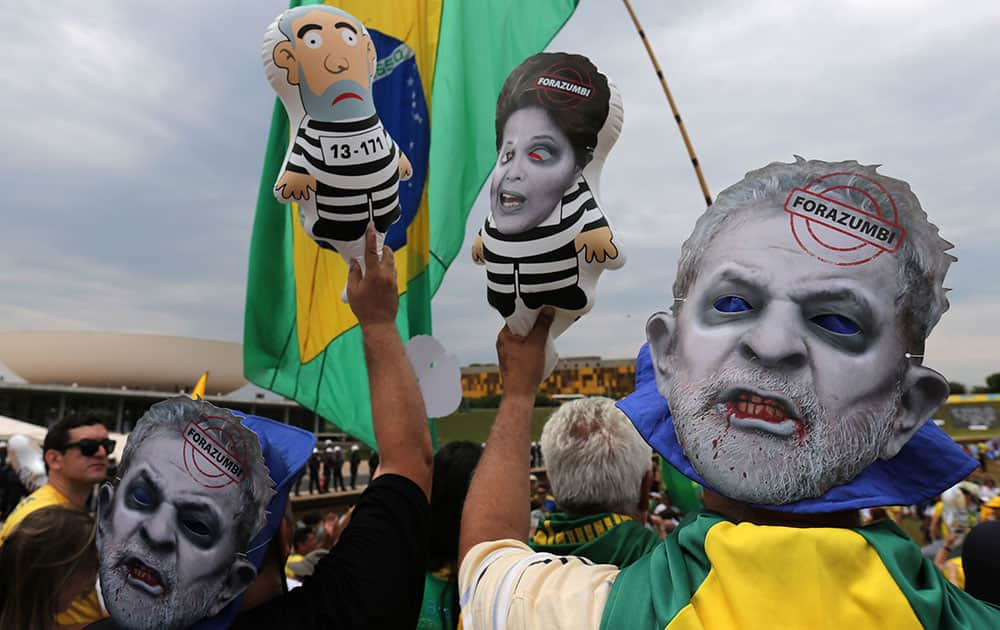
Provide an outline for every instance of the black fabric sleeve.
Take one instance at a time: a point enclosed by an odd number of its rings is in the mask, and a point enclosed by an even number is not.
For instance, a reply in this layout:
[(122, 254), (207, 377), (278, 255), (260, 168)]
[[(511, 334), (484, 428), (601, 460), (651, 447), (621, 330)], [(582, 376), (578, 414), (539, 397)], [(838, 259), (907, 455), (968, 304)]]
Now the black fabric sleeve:
[(376, 478), (362, 494), (338, 543), (317, 565), (313, 575), (300, 587), (240, 615), (231, 627), (240, 630), (290, 628), (301, 630), (336, 628), (376, 628), (412, 630), (416, 625), (423, 596), (430, 527), (430, 505), (425, 495), (415, 483), (403, 476), (388, 474)]

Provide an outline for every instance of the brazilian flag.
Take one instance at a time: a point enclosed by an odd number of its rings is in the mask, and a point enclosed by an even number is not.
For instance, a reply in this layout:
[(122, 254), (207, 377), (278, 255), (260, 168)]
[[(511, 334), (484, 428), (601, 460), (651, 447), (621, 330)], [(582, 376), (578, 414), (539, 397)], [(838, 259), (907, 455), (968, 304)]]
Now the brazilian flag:
[[(373, 91), (378, 116), (414, 166), (412, 179), (399, 185), (402, 218), (389, 231), (386, 242), (394, 249), (399, 280), (400, 308), (397, 324), (403, 339), (432, 332), (430, 300), (462, 245), (468, 212), (495, 160), (494, 109), (501, 85), (509, 72), (527, 57), (542, 50), (574, 12), (578, 0), (340, 0), (333, 4), (358, 18), (371, 33), (379, 61)], [(251, 241), (244, 328), (244, 374), (249, 381), (296, 401), (365, 443), (374, 446), (368, 386), (359, 327), (349, 307), (339, 299), (348, 271), (341, 255), (318, 247), (304, 232), (298, 220), (296, 204), (278, 204), (272, 191), (290, 139), (288, 119), (279, 101), (272, 116)], [(292, 1), (292, 7), (313, 3)]]
[(633, 629), (637, 630), (768, 629), (832, 629), (955, 630), (1000, 628), (1000, 608), (978, 600), (949, 583), (929, 559), (923, 557), (919, 547), (893, 523), (885, 520), (863, 528), (764, 526), (748, 522), (734, 523), (710, 512), (698, 512), (690, 516), (652, 552), (625, 568), (616, 577), (603, 612), (601, 630)]

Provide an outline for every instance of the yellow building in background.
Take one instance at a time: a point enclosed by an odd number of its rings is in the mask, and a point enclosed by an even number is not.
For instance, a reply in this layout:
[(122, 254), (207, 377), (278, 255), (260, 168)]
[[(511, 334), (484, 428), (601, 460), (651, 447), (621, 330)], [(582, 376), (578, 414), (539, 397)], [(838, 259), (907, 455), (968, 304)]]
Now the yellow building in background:
[[(563, 358), (559, 360), (553, 372), (541, 385), (540, 392), (549, 397), (576, 396), (607, 396), (613, 398), (619, 398), (632, 392), (635, 384), (635, 359), (603, 359), (593, 356)], [(461, 378), (463, 398), (473, 399), (502, 395), (502, 389), (497, 364), (474, 364), (462, 368)]]

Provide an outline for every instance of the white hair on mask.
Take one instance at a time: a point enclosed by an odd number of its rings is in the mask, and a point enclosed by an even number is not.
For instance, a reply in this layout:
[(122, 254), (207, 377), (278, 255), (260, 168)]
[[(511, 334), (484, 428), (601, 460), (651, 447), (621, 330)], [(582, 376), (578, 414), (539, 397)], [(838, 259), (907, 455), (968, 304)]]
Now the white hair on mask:
[(238, 484), (243, 508), (239, 514), (231, 515), (237, 519), (236, 535), (238, 536), (237, 547), (243, 551), (255, 536), (266, 525), (268, 504), (275, 494), (274, 483), (262, 454), (258, 437), (252, 430), (244, 426), (239, 418), (228, 409), (220, 408), (204, 400), (193, 400), (186, 396), (178, 396), (155, 403), (137, 422), (125, 445), (119, 465), (118, 477), (123, 479), (133, 462), (133, 455), (147, 438), (161, 433), (180, 440), (189, 422), (207, 417), (215, 418), (214, 423), (225, 423), (247, 446), (246, 475)]
[[(896, 254), (898, 279), (897, 315), (908, 351), (922, 355), (925, 340), (949, 306), (943, 282), (950, 264), (957, 259), (946, 252), (954, 246), (939, 236), (939, 229), (930, 222), (908, 183), (882, 175), (877, 172), (879, 165), (862, 165), (855, 161), (831, 162), (808, 160), (795, 156), (796, 161), (792, 163), (775, 162), (746, 174), (744, 179), (721, 192), (713, 205), (700, 216), (691, 235), (682, 246), (673, 292), (676, 310), (687, 295), (699, 272), (702, 257), (717, 234), (724, 229), (735, 229), (752, 214), (764, 212), (782, 213), (786, 196), (795, 187), (804, 187), (818, 178), (835, 173), (852, 173), (877, 182), (887, 191), (899, 213), (899, 223), (906, 231), (906, 236)], [(836, 192), (854, 206), (873, 213), (872, 201), (867, 195), (848, 187), (842, 187)], [(888, 200), (878, 199), (880, 192), (868, 190), (880, 204)]]
[[(292, 129), (297, 129), (305, 115), (305, 110), (299, 92), (299, 86), (288, 82), (286, 71), (275, 64), (274, 57), (274, 49), (279, 43), (289, 41), (288, 37), (280, 30), (279, 26), (286, 13), (281, 13), (269, 26), (265, 32), (261, 50), (261, 58), (266, 77), (282, 103), (287, 113)], [(289, 143), (289, 152), (293, 147), (293, 143)]]
[(581, 515), (603, 512), (629, 513), (639, 504), (642, 477), (650, 467), (652, 451), (624, 413), (617, 408), (613, 400), (601, 397), (578, 399), (564, 404), (546, 421), (541, 438), (541, 446), (553, 495), (561, 509), (572, 514)]

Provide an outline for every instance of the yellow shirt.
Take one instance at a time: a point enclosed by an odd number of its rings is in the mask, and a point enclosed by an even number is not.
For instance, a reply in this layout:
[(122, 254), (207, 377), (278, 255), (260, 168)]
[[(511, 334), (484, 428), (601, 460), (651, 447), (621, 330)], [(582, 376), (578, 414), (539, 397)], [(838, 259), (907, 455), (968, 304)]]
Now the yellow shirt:
[[(947, 526), (943, 517), (943, 508), (944, 506), (943, 501), (938, 501), (933, 508), (933, 516), (939, 518), (938, 522), (940, 537), (942, 539), (947, 539), (950, 534), (950, 528)], [(936, 532), (932, 532), (932, 537), (933, 537)]]
[(956, 557), (947, 561), (942, 569), (943, 574), (949, 582), (964, 590), (965, 588), (965, 579), (964, 568), (961, 557)]
[(49, 484), (45, 484), (34, 492), (22, 499), (8, 517), (0, 531), (0, 546), (4, 542), (14, 527), (22, 521), (28, 514), (45, 507), (56, 505), (67, 505), (71, 502), (55, 488)]
[(289, 565), (293, 563), (301, 561), (305, 557), (301, 554), (291, 553), (286, 560), (285, 570), (285, 574), (287, 578), (296, 578), (295, 572), (290, 569)]
[[(70, 501), (53, 486), (47, 483), (33, 493), (23, 498), (9, 516), (0, 531), (0, 546), (4, 542), (11, 532), (27, 515), (39, 509), (50, 506), (57, 505), (72, 507)], [(74, 599), (69, 609), (56, 615), (56, 622), (61, 625), (86, 624), (102, 619), (105, 615), (97, 594), (96, 589), (92, 589)]]

